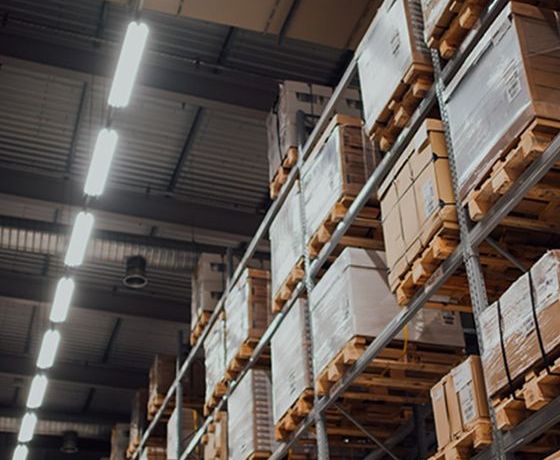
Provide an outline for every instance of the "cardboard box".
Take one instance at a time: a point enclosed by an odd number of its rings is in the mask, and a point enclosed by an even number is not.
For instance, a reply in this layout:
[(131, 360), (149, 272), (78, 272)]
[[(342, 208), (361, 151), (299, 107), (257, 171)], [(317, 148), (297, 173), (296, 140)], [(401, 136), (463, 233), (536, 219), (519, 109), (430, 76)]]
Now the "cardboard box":
[(176, 357), (169, 355), (157, 354), (155, 357), (149, 372), (149, 401), (159, 395), (165, 396), (175, 377)]
[(448, 444), (473, 428), (475, 424), (482, 420), (486, 423), (489, 419), (489, 412), (480, 358), (476, 356), (470, 356), (462, 363), (456, 367), (431, 389), (431, 397), (436, 429), (436, 435), (439, 449), (443, 448)]
[(301, 216), (300, 193), (297, 184), (289, 192), (286, 200), (271, 224), (269, 232), (271, 255), (271, 290), (274, 298), (292, 270), (304, 253)]
[(309, 345), (309, 336), (310, 332), (306, 317), (307, 302), (303, 299), (298, 299), (281, 324), (272, 338), (271, 345), (272, 391), (274, 425), (276, 425), (307, 388), (313, 388), (311, 377), (311, 359)]
[(193, 329), (197, 323), (199, 317), (203, 311), (212, 312), (220, 299), (225, 289), (227, 279), (225, 256), (217, 254), (201, 253), (198, 258), (196, 266), (192, 273), (191, 282), (191, 325)]
[(254, 269), (247, 269), (230, 291), (225, 303), (226, 351), (226, 364), (230, 363), (235, 358), (243, 344), (250, 339), (258, 340), (266, 330), (271, 312), (270, 303), (270, 271)]
[(407, 146), (398, 161), (379, 188), (379, 195), (381, 202), (383, 232), (390, 276), (390, 285), (395, 290), (399, 278), (404, 275), (414, 261), (431, 241), (434, 235), (445, 225), (457, 226), (457, 217), (443, 127), (439, 120), (426, 119)]
[(180, 448), (181, 453), (186, 449), (188, 441), (198, 426), (198, 415), (195, 410), (188, 408), (182, 408), (181, 425), (181, 435), (179, 441), (177, 429), (177, 408), (175, 408), (167, 423), (167, 443), (166, 448), (167, 456), (167, 460), (178, 460), (177, 452), (178, 444)]
[[(314, 351), (313, 362), (315, 375), (319, 374), (349, 340), (356, 336), (376, 337), (401, 310), (387, 284), (387, 272), (384, 253), (380, 251), (370, 251), (354, 248), (346, 248), (317, 283), (315, 288), (310, 294), (312, 333)], [(408, 341), (459, 347), (464, 347), (463, 334), (459, 316), (452, 313), (429, 309), (421, 309), (408, 325)], [(403, 338), (402, 333), (395, 338)]]
[(129, 445), (134, 447), (138, 445), (143, 433), (147, 418), (147, 409), (148, 393), (147, 389), (143, 388), (136, 391), (133, 397), (131, 407), (131, 417), (129, 433), (130, 441)]
[(376, 121), (385, 122), (390, 114), (387, 107), (393, 96), (401, 85), (410, 68), (414, 64), (430, 69), (431, 65), (430, 57), (422, 36), (423, 28), (422, 11), (418, 0), (396, 0), (382, 3), (367, 34), (360, 45), (361, 53), (358, 62), (358, 66), (365, 118), (365, 127), (367, 132), (371, 133)]
[(457, 73), (446, 88), (444, 96), (448, 107), (450, 132), (453, 143), (458, 173), (460, 198), (464, 202), (468, 194), (487, 174), (495, 162), (510, 146), (537, 116), (560, 121), (560, 72), (555, 64), (560, 58), (560, 36), (557, 32), (556, 22), (552, 11), (520, 3), (509, 3), (477, 44)]
[(374, 156), (369, 142), (364, 142), (361, 127), (361, 120), (348, 117), (340, 117), (333, 120), (307, 160), (303, 165), (301, 175), (306, 221), (306, 236), (310, 239), (330, 213), (335, 204), (343, 197), (356, 197), (374, 169)]
[(226, 366), (226, 336), (225, 321), (220, 317), (213, 325), (203, 343), (205, 358), (205, 372), (206, 382), (205, 401), (209, 401), (216, 386), (225, 376)]
[(258, 369), (251, 369), (243, 378), (228, 400), (228, 430), (229, 458), (239, 460), (245, 460), (255, 452), (271, 452), (275, 449), (274, 432), (272, 418), (272, 404), (270, 378), (266, 370)]
[[(484, 347), (481, 355), (488, 395), (493, 396), (509, 388), (506, 372), (506, 362), (515, 385), (522, 381), (526, 372), (543, 363), (543, 358), (539, 345), (531, 298), (531, 284), (533, 289), (534, 303), (539, 328), (546, 354), (554, 353), (560, 344), (560, 283), (560, 250), (549, 251), (534, 264), (530, 271), (519, 278), (499, 299), (499, 309), (497, 301), (483, 311), (480, 317), (482, 339)], [(501, 312), (503, 342), (505, 353), (501, 352), (499, 312)]]

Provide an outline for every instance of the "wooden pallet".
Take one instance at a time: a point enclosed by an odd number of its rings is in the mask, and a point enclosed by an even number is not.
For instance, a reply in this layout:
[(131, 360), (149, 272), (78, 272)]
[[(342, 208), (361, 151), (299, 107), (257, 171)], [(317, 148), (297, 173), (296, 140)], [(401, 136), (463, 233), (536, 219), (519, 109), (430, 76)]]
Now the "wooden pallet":
[[(375, 401), (400, 405), (405, 404), (420, 404), (428, 402), (430, 390), (436, 382), (462, 360), (462, 350), (451, 348), (413, 343), (404, 344), (399, 341), (395, 341), (387, 347), (371, 362), (363, 373), (357, 377), (343, 397), (355, 400)], [(325, 368), (317, 375), (315, 389), (319, 396), (326, 395), (330, 390), (343, 376), (348, 368), (354, 364), (362, 355), (373, 338), (357, 336), (350, 340)]]
[(131, 459), (134, 455), (136, 451), (140, 444), (140, 437), (137, 435), (130, 437), (129, 442), (126, 453), (126, 457), (127, 459)]
[(202, 334), (212, 314), (212, 311), (202, 311), (198, 316), (197, 321), (193, 328), (190, 335), (190, 342), (191, 346), (195, 346), (199, 338)]
[(475, 452), (483, 449), (492, 443), (492, 422), (488, 419), (480, 419), (467, 431), (462, 434), (448, 445), (429, 458), (429, 460), (466, 460), (471, 458)]
[(313, 406), (314, 393), (312, 389), (305, 389), (299, 397), (283, 416), (275, 426), (275, 437), (277, 441), (285, 440), (289, 435), (297, 429), (298, 425), (310, 412)]
[(432, 31), (431, 35), (427, 39), (427, 43), (430, 48), (438, 48), (443, 59), (450, 59), (455, 53), (457, 49), (471, 29), (475, 26), (484, 8), (489, 2), (486, 0), (448, 0), (448, 2)]
[(405, 75), (402, 81), (390, 98), (388, 103), (375, 123), (370, 134), (371, 138), (378, 143), (381, 151), (388, 151), (394, 143), (402, 130), (408, 123), (413, 113), (432, 86), (433, 78), (433, 70), (431, 66), (426, 64), (413, 63)]
[[(554, 138), (560, 131), (560, 122), (537, 117), (510, 147), (502, 157), (497, 160), (486, 177), (467, 197), (466, 202), (472, 220), (479, 221), (484, 217), (501, 196), (505, 194), (529, 165), (546, 150)], [(556, 182), (547, 187), (537, 187), (531, 198), (535, 200), (558, 205), (560, 191)], [(548, 212), (543, 217), (545, 222), (551, 213), (556, 217), (556, 212)], [(517, 227), (524, 224), (520, 221), (516, 221)], [(525, 224), (531, 226), (530, 221)]]
[(236, 354), (232, 360), (228, 363), (225, 374), (224, 381), (229, 382), (235, 380), (240, 373), (243, 369), (251, 357), (255, 349), (258, 344), (259, 340), (258, 338), (249, 338), (240, 346)]
[(272, 312), (277, 314), (291, 297), (298, 283), (304, 279), (305, 273), (304, 262), (303, 257), (300, 257), (273, 297), (272, 306)]
[[(351, 247), (358, 247), (368, 249), (375, 249), (379, 250), (384, 248), (381, 226), (380, 211), (378, 205), (366, 205), (360, 212), (349, 229), (339, 242), (338, 248)], [(343, 220), (355, 198), (356, 197), (342, 196), (331, 209), (328, 215), (324, 220), (317, 231), (311, 236), (307, 245), (309, 256), (313, 258), (317, 257), (320, 251), (326, 243), (330, 240), (335, 229), (339, 222)]]
[(226, 394), (228, 387), (228, 381), (224, 378), (218, 382), (215, 386), (210, 397), (205, 402), (203, 410), (204, 416), (208, 416), (217, 405), (221, 398)]
[(496, 424), (498, 429), (507, 431), (512, 429), (534, 412), (544, 407), (548, 404), (560, 394), (560, 357), (550, 366), (550, 371), (544, 369), (538, 372), (534, 370), (529, 371), (525, 376), (525, 380), (516, 390), (514, 395), (509, 395), (505, 397), (496, 397), (491, 400), (496, 414)]
[(281, 165), (275, 174), (272, 180), (269, 185), (270, 198), (273, 200), (277, 197), (280, 191), (287, 180), (290, 172), (292, 168), (296, 165), (298, 157), (298, 149), (295, 147), (290, 147), (287, 152), (282, 161)]
[(430, 278), (440, 266), (453, 252), (459, 243), (459, 228), (457, 222), (443, 222), (442, 226), (436, 233), (431, 240), (412, 263), (407, 271), (399, 277), (390, 280), (391, 289), (396, 293), (398, 304), (402, 306), (407, 304), (417, 291), (428, 282)]

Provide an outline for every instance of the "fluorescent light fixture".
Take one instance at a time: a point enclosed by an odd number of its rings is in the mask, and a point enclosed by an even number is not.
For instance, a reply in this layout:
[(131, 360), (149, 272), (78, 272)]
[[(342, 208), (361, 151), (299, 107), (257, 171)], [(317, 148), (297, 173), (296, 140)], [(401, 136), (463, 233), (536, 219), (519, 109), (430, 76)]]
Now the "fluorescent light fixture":
[(50, 317), (50, 321), (57, 323), (60, 323), (65, 321), (67, 317), (69, 308), (74, 290), (75, 286), (73, 279), (66, 277), (64, 277), (59, 280), (51, 309)]
[(105, 128), (100, 131), (97, 138), (84, 188), (84, 193), (91, 196), (98, 196), (102, 194), (106, 183), (112, 160), (118, 141), (118, 133), (114, 130)]
[(26, 445), (22, 445), (20, 444), (15, 448), (12, 460), (26, 460), (28, 455), (28, 448)]
[(110, 93), (108, 102), (110, 106), (117, 107), (125, 107), (128, 105), (133, 87), (135, 82), (146, 41), (149, 33), (149, 29), (146, 24), (133, 21), (129, 24), (121, 51)]
[(23, 443), (29, 442), (33, 438), (36, 425), (37, 421), (37, 417), (35, 413), (29, 412), (24, 415), (21, 423), (20, 430), (18, 436), (18, 442)]
[(35, 409), (39, 408), (42, 404), (46, 391), (48, 383), (48, 378), (44, 375), (37, 375), (33, 378), (27, 401), (27, 409)]
[(94, 216), (90, 213), (82, 211), (76, 217), (70, 240), (65, 259), (65, 265), (73, 267), (81, 265), (83, 261), (94, 222)]
[(50, 329), (45, 332), (42, 342), (39, 354), (37, 361), (37, 366), (41, 369), (47, 369), (51, 367), (54, 363), (60, 340), (60, 333), (56, 330)]

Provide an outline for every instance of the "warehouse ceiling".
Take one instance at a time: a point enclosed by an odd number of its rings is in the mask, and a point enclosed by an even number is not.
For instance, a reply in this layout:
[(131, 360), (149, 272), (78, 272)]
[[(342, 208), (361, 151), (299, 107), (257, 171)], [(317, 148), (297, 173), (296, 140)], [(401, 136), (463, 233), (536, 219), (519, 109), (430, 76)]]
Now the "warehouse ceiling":
[[(36, 452), (52, 452), (51, 437), (71, 428), (92, 441), (91, 452), (107, 447), (96, 443), (116, 421), (127, 420), (132, 389), (147, 385), (147, 371), (155, 352), (175, 354), (178, 330), (188, 328), (191, 270), (199, 252), (225, 253), (227, 247), (241, 253), (260, 221), (268, 204), (265, 116), (275, 98), (278, 80), (291, 79), (334, 85), (352, 54), (347, 51), (278, 36), (156, 11), (146, 10), (143, 15), (152, 32), (131, 105), (115, 116), (114, 123), (121, 137), (105, 194), (89, 205), (95, 210), (96, 228), (85, 262), (76, 275), (78, 287), (69, 319), (62, 329), (62, 347), (45, 402)], [(4, 459), (2, 448), (12, 443), (23, 408), (38, 349), (38, 341), (47, 324), (47, 313), (57, 279), (64, 273), (63, 256), (71, 224), (83, 203), (82, 188), (95, 136), (106, 114), (106, 99), (130, 12), (125, 5), (99, 0), (4, 0), (0, 5), (0, 433), (0, 457)], [(122, 283), (127, 255), (142, 254), (147, 258), (148, 287), (138, 292), (125, 288)]]

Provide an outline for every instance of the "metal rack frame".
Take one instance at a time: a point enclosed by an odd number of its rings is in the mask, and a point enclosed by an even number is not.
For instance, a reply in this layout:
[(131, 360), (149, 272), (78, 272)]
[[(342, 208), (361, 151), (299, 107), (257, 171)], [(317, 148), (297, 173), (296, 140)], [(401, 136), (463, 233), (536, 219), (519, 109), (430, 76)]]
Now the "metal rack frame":
[[(362, 355), (330, 390), (329, 394), (317, 400), (311, 411), (288, 440), (279, 444), (270, 458), (276, 460), (287, 454), (289, 449), (335, 402), (368, 365), (393, 339), (425, 304), (462, 264), (466, 265), (468, 282), (473, 302), (475, 323), (479, 314), (487, 305), (486, 293), (478, 256), (478, 247), (515, 207), (532, 187), (560, 160), (560, 136), (558, 136), (540, 157), (530, 165), (507, 193), (500, 198), (483, 220), (472, 226), (463, 208), (459, 214), (461, 243), (412, 299), (407, 307), (402, 309), (366, 349)], [(408, 126), (400, 135), (392, 149), (387, 153), (373, 172), (352, 204), (343, 220), (338, 224), (330, 240), (322, 249), (317, 258), (306, 265), (306, 279), (297, 284), (292, 297), (275, 317), (259, 341), (251, 357), (236, 380), (231, 383), (226, 393), (192, 438), (179, 458), (185, 460), (193, 453), (216, 413), (222, 409), (240, 381), (258, 360), (286, 315), (306, 288), (306, 282), (314, 279), (358, 214), (392, 168), (422, 122), (438, 102), (442, 115), (451, 160), (453, 153), (445, 118), (445, 107), (440, 93), (508, 1), (495, 0), (484, 12), (478, 25), (469, 35), (456, 55), (442, 71), (437, 54), (434, 58), (436, 81), (414, 113)], [(180, 402), (180, 385), (209, 332), (223, 309), (229, 291), (239, 278), (254, 254), (259, 243), (265, 238), (272, 223), (299, 175), (301, 164), (310, 154), (334, 113), (336, 104), (357, 73), (357, 65), (362, 49), (360, 45), (349, 64), (319, 120), (304, 146), (300, 146), (300, 161), (292, 170), (278, 196), (269, 209), (239, 264), (200, 338), (178, 370), (175, 380), (168, 390), (162, 405), (145, 432), (133, 459), (137, 459), (171, 399), (176, 396)], [(560, 397), (536, 413), (513, 430), (498, 437), (496, 442), (475, 457), (478, 460), (507, 457), (510, 452), (532, 440), (560, 421)], [(385, 443), (390, 446), (405, 433), (410, 433), (412, 429), (406, 426)], [(318, 444), (326, 442), (326, 432), (318, 436)], [(318, 452), (325, 452), (319, 444)]]

